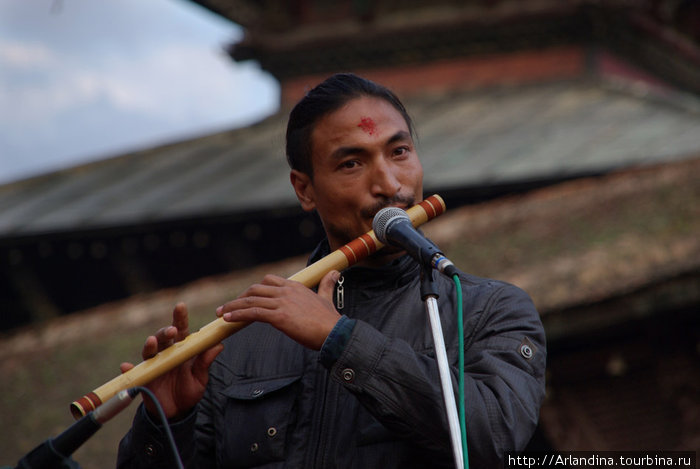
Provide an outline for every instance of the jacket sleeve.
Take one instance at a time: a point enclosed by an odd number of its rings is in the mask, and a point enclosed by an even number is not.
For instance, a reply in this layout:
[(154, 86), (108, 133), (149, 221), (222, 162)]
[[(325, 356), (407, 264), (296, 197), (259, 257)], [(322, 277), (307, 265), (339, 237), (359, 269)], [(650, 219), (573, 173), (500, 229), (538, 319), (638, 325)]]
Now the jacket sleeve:
[[(176, 466), (171, 445), (163, 426), (153, 421), (142, 403), (137, 410), (131, 428), (120, 442), (117, 461), (117, 469), (170, 469)], [(213, 444), (213, 438), (208, 438), (206, 429), (210, 426), (203, 422), (208, 420), (208, 415), (203, 411), (209, 404), (209, 399), (205, 396), (197, 407), (187, 417), (169, 425), (176, 448), (185, 468), (194, 469), (215, 467), (214, 458), (214, 452), (206, 449)]]
[[(515, 286), (493, 281), (487, 293), (475, 299), (465, 294), (465, 393), (466, 425), (470, 465), (474, 467), (498, 467), (505, 452), (522, 450), (530, 439), (537, 423), (540, 405), (544, 395), (545, 339), (539, 316), (527, 294)], [(452, 453), (437, 364), (433, 351), (420, 352), (414, 350), (405, 341), (388, 337), (363, 321), (357, 321), (350, 338), (339, 358), (330, 368), (333, 378), (344, 384), (380, 422), (393, 432), (433, 452), (436, 458), (446, 465), (451, 465)], [(455, 397), (458, 391), (456, 323), (442, 311), (443, 325), (456, 330), (445, 329)]]
[[(135, 414), (131, 429), (120, 442), (117, 463), (117, 469), (166, 468), (175, 467), (173, 451), (163, 426), (155, 423), (145, 410), (142, 403)], [(169, 425), (177, 448), (183, 463), (188, 459), (187, 456), (194, 450), (194, 442), (191, 437), (194, 433), (196, 414), (193, 412), (184, 419)]]

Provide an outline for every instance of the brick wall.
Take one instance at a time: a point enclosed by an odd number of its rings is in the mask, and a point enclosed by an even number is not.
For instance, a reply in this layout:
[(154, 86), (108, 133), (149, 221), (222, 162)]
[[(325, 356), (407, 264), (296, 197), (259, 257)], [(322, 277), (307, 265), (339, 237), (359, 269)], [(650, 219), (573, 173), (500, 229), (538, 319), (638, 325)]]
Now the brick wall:
[[(470, 89), (492, 85), (504, 85), (573, 78), (582, 75), (585, 71), (585, 50), (580, 46), (567, 46), (544, 50), (524, 51), (514, 53), (438, 61), (434, 63), (378, 69), (352, 71), (387, 86), (402, 97), (418, 92), (433, 91), (437, 92), (453, 89)], [(282, 83), (282, 106), (287, 107), (299, 100), (307, 90), (324, 79), (328, 75), (315, 75), (291, 79)]]

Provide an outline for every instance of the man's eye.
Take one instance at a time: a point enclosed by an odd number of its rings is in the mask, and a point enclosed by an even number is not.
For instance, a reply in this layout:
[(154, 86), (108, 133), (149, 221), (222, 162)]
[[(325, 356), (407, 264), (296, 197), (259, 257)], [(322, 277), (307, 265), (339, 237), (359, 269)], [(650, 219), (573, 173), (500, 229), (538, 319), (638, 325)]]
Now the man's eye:
[(394, 155), (397, 156), (401, 156), (407, 154), (409, 150), (408, 147), (399, 147), (394, 150)]
[(356, 167), (358, 163), (357, 162), (356, 160), (349, 160), (340, 164), (340, 167), (343, 168), (350, 169)]

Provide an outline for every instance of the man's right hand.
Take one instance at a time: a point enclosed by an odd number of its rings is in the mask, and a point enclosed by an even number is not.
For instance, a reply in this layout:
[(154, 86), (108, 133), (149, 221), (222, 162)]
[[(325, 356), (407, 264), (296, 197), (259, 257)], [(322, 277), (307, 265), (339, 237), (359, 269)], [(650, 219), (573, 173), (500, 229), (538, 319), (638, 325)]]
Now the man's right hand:
[[(156, 378), (146, 386), (150, 390), (154, 393), (163, 409), (167, 418), (171, 419), (184, 416), (197, 404), (204, 394), (208, 379), (208, 371), (209, 367), (216, 357), (223, 349), (223, 344), (218, 344), (213, 347), (190, 359), (178, 367)], [(158, 330), (155, 334), (147, 338), (142, 350), (142, 357), (145, 361), (175, 343), (185, 339), (189, 335), (188, 322), (188, 313), (185, 304), (180, 303), (173, 309), (173, 320), (172, 325)], [(144, 401), (146, 408), (151, 415), (157, 415), (156, 407), (150, 399), (144, 396)], [(125, 362), (119, 366), (123, 374), (135, 366), (131, 363)]]

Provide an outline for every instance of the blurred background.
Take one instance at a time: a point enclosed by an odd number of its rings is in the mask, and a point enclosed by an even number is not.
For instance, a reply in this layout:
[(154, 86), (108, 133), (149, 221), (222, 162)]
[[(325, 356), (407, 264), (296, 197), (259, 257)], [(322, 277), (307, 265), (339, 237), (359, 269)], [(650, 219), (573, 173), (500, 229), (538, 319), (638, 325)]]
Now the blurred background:
[[(467, 1), (177, 0), (101, 2), (49, 0), (42, 2), (6, 1), (0, 7), (0, 414), (5, 436), (0, 441), (0, 464), (12, 464), (41, 442), (72, 424), (68, 404), (117, 375), (121, 361), (137, 362), (144, 337), (169, 321), (171, 307), (180, 300), (189, 304), (193, 331), (214, 319), (214, 309), (269, 272), (287, 276), (299, 271), (323, 232), (316, 218), (300, 211), (288, 180), (283, 141), (287, 112), (305, 91), (333, 72), (352, 71), (387, 85), (401, 97), (415, 121), (426, 195), (438, 192), (446, 201), (449, 211), (423, 228), (465, 272), (510, 281), (532, 294), (548, 336), (547, 396), (531, 450), (695, 450), (700, 444), (700, 2), (692, 0), (477, 0)], [(114, 466), (119, 439), (128, 429), (135, 405), (110, 422), (73, 455), (84, 469)]]

